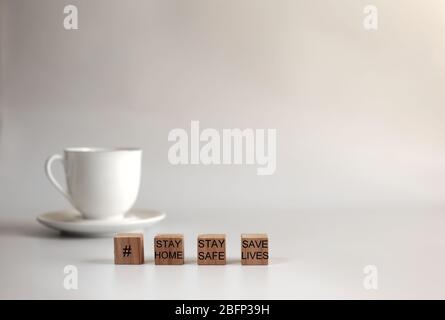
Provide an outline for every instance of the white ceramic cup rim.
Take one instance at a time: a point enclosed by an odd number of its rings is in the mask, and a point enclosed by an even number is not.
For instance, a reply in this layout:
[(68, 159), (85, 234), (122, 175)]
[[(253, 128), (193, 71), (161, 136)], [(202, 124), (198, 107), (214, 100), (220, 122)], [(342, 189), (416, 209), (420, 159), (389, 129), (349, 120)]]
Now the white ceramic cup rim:
[(70, 147), (64, 149), (64, 152), (77, 153), (103, 153), (122, 152), (139, 152), (143, 150), (141, 148), (131, 147)]

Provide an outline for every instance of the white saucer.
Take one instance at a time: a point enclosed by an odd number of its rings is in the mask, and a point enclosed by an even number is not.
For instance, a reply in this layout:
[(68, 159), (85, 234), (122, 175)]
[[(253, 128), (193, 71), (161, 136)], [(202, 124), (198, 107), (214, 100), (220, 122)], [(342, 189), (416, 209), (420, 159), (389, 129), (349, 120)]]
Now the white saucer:
[(124, 232), (144, 229), (153, 224), (160, 221), (166, 217), (166, 214), (158, 211), (145, 209), (131, 209), (123, 218), (108, 220), (90, 220), (82, 218), (78, 212), (68, 210), (44, 213), (37, 217), (37, 221), (48, 227), (65, 233), (81, 235), (88, 235), (92, 236), (96, 235), (111, 234), (119, 232)]

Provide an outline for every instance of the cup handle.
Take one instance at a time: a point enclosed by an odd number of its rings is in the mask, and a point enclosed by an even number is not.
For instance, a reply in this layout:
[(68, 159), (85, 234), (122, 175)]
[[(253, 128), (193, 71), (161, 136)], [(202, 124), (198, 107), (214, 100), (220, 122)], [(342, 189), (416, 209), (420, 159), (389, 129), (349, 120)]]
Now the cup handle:
[(45, 165), (45, 172), (47, 177), (57, 190), (65, 197), (71, 202), (71, 198), (68, 193), (57, 181), (53, 175), (51, 170), (53, 162), (56, 161), (60, 161), (64, 167), (64, 159), (61, 155), (57, 154), (54, 154), (47, 159)]

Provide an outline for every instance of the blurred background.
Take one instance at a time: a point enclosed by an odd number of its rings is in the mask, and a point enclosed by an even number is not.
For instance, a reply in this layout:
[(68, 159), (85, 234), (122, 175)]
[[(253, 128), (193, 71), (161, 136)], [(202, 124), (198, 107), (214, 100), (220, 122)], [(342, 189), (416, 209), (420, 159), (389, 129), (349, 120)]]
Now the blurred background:
[[(441, 0), (111, 0), (0, 0), (0, 256), (0, 266), (1, 298), (264, 298), (444, 298), (444, 271), (445, 176), (445, 1)], [(156, 268), (150, 261), (139, 269), (114, 268), (110, 239), (76, 239), (60, 237), (34, 222), (37, 214), (71, 207), (45, 178), (43, 167), (46, 157), (72, 146), (138, 146), (144, 149), (142, 185), (136, 207), (163, 210), (169, 215), (166, 220), (146, 232), (147, 259), (151, 259), (152, 237), (155, 232), (184, 232), (189, 263), (178, 269)], [(257, 176), (257, 165), (171, 165), (168, 160), (170, 130), (181, 127), (189, 132), (191, 120), (199, 120), (201, 129), (277, 129), (277, 166), (274, 176)], [(197, 233), (227, 232), (229, 257), (232, 263), (221, 269), (199, 269), (193, 261)], [(267, 232), (271, 238), (271, 266), (254, 270), (239, 267), (239, 234), (243, 232)], [(78, 293), (62, 288), (62, 269), (69, 263), (79, 266), (82, 277)], [(377, 265), (379, 272), (379, 291), (363, 289), (363, 270), (366, 265)], [(64, 6), (71, 4), (78, 8), (78, 30), (64, 30)], [(378, 9), (378, 30), (364, 29), (365, 6), (372, 5)], [(55, 174), (62, 180), (62, 167), (58, 167)]]
[[(70, 207), (44, 177), (43, 165), (46, 157), (69, 146), (141, 146), (144, 151), (142, 184), (137, 206), (165, 210), (172, 217), (216, 214), (265, 216), (276, 212), (292, 218), (304, 210), (348, 210), (360, 215), (417, 208), (442, 208), (445, 204), (445, 1), (323, 0), (149, 0), (69, 0), (0, 0), (1, 103), (0, 116), (0, 214), (35, 216), (41, 212)], [(202, 128), (277, 128), (277, 170), (273, 176), (258, 176), (254, 165), (210, 166), (197, 165), (173, 166), (168, 162), (167, 153), (172, 143), (167, 140), (168, 132), (175, 128), (190, 129), (190, 120), (199, 120)], [(68, 4), (76, 5), (79, 11), (79, 30), (68, 31), (63, 28), (64, 8)], [(368, 31), (363, 27), (364, 8), (368, 3), (378, 7), (378, 30)]]

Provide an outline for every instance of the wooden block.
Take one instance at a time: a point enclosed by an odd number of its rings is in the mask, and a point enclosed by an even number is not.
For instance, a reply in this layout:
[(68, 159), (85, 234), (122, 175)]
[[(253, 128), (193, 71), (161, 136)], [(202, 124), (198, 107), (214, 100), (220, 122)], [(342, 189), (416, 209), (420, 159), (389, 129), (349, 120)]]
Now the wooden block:
[(241, 234), (241, 261), (242, 265), (267, 265), (269, 257), (268, 246), (268, 238), (267, 234)]
[(182, 234), (157, 234), (154, 239), (154, 247), (155, 265), (179, 265), (184, 264), (184, 242)]
[(115, 264), (144, 264), (144, 247), (143, 234), (137, 233), (123, 233), (121, 234), (117, 234), (114, 238), (114, 246)]
[(197, 246), (198, 254), (198, 265), (226, 265), (226, 240), (224, 234), (203, 234), (198, 236)]

